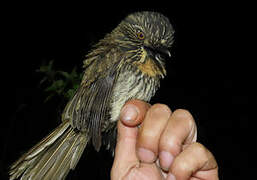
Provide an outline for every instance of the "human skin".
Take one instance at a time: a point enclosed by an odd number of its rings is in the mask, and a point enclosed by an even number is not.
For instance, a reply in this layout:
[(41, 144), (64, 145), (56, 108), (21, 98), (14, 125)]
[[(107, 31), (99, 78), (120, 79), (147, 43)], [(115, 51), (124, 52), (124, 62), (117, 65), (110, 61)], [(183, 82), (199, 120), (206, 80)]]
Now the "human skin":
[(138, 180), (150, 179), (153, 180), (162, 179), (175, 180), (218, 180), (218, 165), (212, 153), (203, 145), (196, 141), (197, 137), (197, 128), (194, 119), (188, 110), (178, 109), (172, 112), (170, 108), (163, 104), (157, 104), (151, 105), (142, 101), (136, 100), (131, 100), (125, 104), (121, 112), (120, 119), (118, 123), (118, 135), (114, 161), (111, 172), (111, 180), (118, 180), (123, 179)]

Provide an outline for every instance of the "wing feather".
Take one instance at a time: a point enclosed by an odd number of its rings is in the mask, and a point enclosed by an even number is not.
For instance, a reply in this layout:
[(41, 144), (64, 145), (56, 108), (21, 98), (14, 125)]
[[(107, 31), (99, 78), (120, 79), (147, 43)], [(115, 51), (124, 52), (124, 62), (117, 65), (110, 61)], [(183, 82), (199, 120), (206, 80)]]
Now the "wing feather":
[(96, 150), (99, 151), (102, 143), (102, 134), (101, 129), (104, 122), (108, 117), (112, 92), (115, 81), (117, 74), (117, 68), (122, 58), (116, 50), (115, 53), (113, 49), (104, 56), (94, 56), (94, 58), (89, 60), (90, 62), (90, 66), (88, 66), (84, 74), (82, 82), (80, 86), (74, 96), (68, 104), (65, 109), (63, 115), (63, 120), (68, 118), (72, 121), (72, 126), (80, 131), (87, 133), (92, 140), (92, 142)]

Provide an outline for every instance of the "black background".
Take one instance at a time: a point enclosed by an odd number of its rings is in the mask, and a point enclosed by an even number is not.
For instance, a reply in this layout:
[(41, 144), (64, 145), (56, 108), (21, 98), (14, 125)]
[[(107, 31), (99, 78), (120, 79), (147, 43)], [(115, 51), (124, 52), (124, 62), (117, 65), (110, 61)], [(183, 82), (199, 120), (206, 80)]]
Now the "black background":
[[(70, 72), (74, 66), (81, 66), (85, 54), (89, 51), (90, 47), (110, 31), (127, 15), (132, 12), (144, 10), (149, 10), (161, 12), (169, 18), (175, 29), (175, 43), (172, 49), (172, 58), (167, 63), (168, 77), (161, 82), (161, 88), (153, 99), (152, 103), (160, 102), (169, 105), (172, 110), (183, 108), (189, 110), (195, 118), (198, 128), (198, 141), (204, 144), (215, 156), (219, 165), (220, 179), (247, 179), (256, 168), (254, 161), (256, 154), (256, 133), (249, 128), (254, 127), (256, 107), (255, 79), (254, 74), (255, 68), (254, 59), (247, 53), (250, 49), (249, 44), (246, 40), (250, 40), (249, 35), (251, 20), (251, 13), (250, 6), (230, 3), (201, 3), (181, 4), (170, 2), (163, 8), (135, 8), (121, 7), (117, 7), (114, 3), (113, 8), (102, 6), (100, 1), (96, 6), (91, 4), (74, 6), (67, 4), (11, 4), (4, 13), (3, 36), (5, 45), (4, 52), (8, 54), (2, 59), (1, 66), (3, 79), (2, 83), (4, 112), (1, 121), (1, 140), (0, 157), (0, 172), (3, 179), (7, 178), (7, 167), (24, 152), (41, 139), (60, 123), (60, 116), (64, 103), (59, 99), (54, 99), (44, 104), (46, 94), (39, 86), (39, 82), (42, 76), (35, 71), (43, 61), (48, 62), (54, 58), (55, 68)], [(111, 155), (103, 150), (99, 153), (94, 152), (91, 146), (88, 147), (75, 170), (69, 174), (68, 179), (80, 179), (91, 176), (95, 179), (108, 179), (112, 161)]]

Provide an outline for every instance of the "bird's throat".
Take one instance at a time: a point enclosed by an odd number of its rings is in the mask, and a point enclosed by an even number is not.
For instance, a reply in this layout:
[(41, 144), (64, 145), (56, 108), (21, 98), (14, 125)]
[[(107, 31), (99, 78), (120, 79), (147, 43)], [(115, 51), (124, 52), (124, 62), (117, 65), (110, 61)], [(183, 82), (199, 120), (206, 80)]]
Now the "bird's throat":
[(165, 68), (163, 64), (160, 64), (150, 57), (145, 50), (143, 50), (141, 59), (139, 61), (135, 61), (134, 64), (142, 73), (151, 77), (159, 77), (163, 78), (166, 74), (166, 72)]

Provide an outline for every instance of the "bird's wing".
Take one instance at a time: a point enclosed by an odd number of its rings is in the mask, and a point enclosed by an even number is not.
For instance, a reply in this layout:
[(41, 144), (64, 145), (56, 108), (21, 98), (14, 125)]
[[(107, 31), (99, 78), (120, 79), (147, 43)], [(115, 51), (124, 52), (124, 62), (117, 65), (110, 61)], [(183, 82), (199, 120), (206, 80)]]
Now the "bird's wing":
[(103, 56), (99, 56), (95, 58), (87, 68), (84, 75), (82, 82), (76, 93), (66, 107), (64, 113), (64, 118), (70, 118), (72, 123), (73, 127), (79, 130), (87, 133), (91, 136), (93, 145), (98, 152), (101, 146), (101, 129), (103, 122), (109, 118), (109, 113), (110, 103), (112, 92), (113, 87), (117, 74), (116, 70), (118, 65), (122, 58), (118, 52), (109, 52)]

